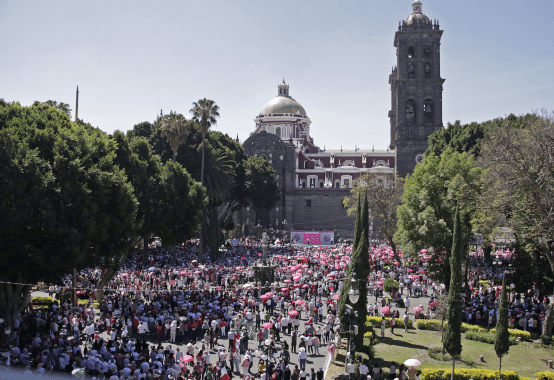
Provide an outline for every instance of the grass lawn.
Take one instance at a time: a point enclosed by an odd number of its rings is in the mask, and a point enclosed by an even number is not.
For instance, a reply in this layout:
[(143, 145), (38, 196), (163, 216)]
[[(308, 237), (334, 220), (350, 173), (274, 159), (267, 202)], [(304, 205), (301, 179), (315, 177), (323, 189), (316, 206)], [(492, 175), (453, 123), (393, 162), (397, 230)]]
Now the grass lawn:
[[(380, 338), (375, 346), (376, 357), (371, 364), (376, 362), (382, 367), (388, 369), (394, 360), (397, 367), (406, 360), (410, 358), (418, 358), (423, 364), (417, 369), (430, 368), (451, 368), (452, 362), (438, 361), (429, 357), (428, 352), (429, 347), (436, 346), (441, 346), (441, 337), (440, 332), (421, 330), (409, 330), (406, 334), (402, 329), (398, 329), (393, 336), (388, 329), (383, 343)], [(520, 342), (516, 345), (510, 347), (510, 352), (502, 359), (502, 369), (518, 371), (519, 376), (534, 377), (535, 372), (552, 370), (547, 367), (548, 360), (554, 360), (554, 349), (535, 348), (533, 343)], [(463, 362), (456, 362), (456, 368), (470, 368), (498, 370), (499, 360), (494, 350), (494, 346), (490, 344), (464, 339), (465, 334), (462, 334), (463, 344), (462, 358)], [(480, 362), (480, 355), (484, 355), (485, 362)]]

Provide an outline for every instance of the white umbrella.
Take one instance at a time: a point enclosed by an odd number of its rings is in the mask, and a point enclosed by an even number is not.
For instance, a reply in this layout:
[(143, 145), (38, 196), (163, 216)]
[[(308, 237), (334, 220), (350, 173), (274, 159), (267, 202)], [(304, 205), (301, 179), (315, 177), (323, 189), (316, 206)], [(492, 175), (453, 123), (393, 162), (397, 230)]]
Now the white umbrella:
[(151, 267), (147, 269), (150, 271), (154, 271), (157, 269), (155, 267)]
[(409, 367), (413, 367), (420, 366), (422, 364), (419, 360), (415, 359), (409, 359), (405, 361), (404, 364), (405, 365)]

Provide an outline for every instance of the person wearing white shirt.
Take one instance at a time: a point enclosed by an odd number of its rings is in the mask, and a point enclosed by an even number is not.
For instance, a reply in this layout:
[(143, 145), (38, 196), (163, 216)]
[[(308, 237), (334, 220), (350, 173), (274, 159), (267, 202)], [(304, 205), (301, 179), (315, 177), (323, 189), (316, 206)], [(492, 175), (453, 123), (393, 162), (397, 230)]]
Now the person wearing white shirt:
[(367, 376), (369, 369), (365, 363), (365, 362), (359, 366), (360, 376), (360, 380), (367, 380)]

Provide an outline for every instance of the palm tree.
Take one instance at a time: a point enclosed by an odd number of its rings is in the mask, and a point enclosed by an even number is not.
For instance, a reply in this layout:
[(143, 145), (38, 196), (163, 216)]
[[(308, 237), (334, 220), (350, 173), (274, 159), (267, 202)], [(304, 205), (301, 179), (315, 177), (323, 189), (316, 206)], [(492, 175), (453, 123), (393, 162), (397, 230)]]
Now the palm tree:
[(190, 133), (190, 128), (185, 117), (181, 114), (171, 111), (169, 114), (164, 116), (161, 121), (162, 125), (161, 126), (161, 136), (167, 139), (168, 142), (173, 153), (173, 161), (175, 164), (177, 149), (178, 151), (179, 146), (186, 142), (187, 137)]
[(201, 176), (201, 183), (203, 186), (204, 174), (204, 168), (205, 146), (205, 138), (211, 126), (216, 124), (217, 120), (215, 119), (219, 117), (219, 106), (217, 106), (213, 100), (209, 100), (205, 98), (193, 103), (193, 108), (191, 108), (190, 112), (193, 116), (193, 120), (199, 123), (202, 140), (202, 153)]
[[(193, 116), (193, 120), (199, 123), (202, 140), (202, 149), (201, 172), (201, 184), (204, 185), (204, 170), (205, 148), (205, 138), (211, 126), (216, 124), (217, 120), (215, 119), (219, 117), (219, 106), (216, 105), (214, 101), (205, 98), (191, 104), (194, 106), (190, 110), (190, 112)], [(205, 211), (204, 213), (200, 229), (199, 257), (203, 260), (203, 241), (204, 219)]]

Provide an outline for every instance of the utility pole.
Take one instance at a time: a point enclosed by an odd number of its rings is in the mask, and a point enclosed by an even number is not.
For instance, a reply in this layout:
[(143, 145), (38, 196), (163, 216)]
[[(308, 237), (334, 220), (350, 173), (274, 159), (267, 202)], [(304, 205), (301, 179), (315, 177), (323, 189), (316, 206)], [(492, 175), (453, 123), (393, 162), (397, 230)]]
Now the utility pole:
[(76, 108), (75, 117), (75, 121), (76, 123), (79, 119), (78, 118), (78, 109), (79, 93), (78, 87), (77, 85), (76, 94)]

